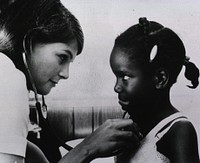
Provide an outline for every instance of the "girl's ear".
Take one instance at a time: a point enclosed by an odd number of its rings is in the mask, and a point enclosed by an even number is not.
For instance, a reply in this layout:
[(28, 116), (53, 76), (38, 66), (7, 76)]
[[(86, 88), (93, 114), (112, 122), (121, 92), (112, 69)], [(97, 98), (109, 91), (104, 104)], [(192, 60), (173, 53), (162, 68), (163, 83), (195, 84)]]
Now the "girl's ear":
[(154, 79), (155, 87), (158, 89), (162, 89), (166, 87), (168, 83), (169, 79), (168, 71), (164, 68), (161, 68), (157, 70), (154, 75)]

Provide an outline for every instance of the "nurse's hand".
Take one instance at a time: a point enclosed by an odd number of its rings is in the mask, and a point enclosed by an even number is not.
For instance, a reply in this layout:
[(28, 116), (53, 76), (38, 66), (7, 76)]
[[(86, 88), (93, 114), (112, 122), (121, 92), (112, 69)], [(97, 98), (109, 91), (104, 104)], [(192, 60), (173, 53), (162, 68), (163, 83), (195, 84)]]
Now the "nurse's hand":
[(63, 161), (71, 160), (70, 163), (86, 163), (91, 161), (96, 158), (113, 156), (117, 154), (125, 149), (130, 148), (137, 148), (140, 143), (140, 141), (142, 137), (136, 124), (130, 119), (110, 119), (105, 122), (91, 134), (88, 136), (79, 144), (64, 157), (61, 162)]
[(115, 155), (121, 151), (125, 148), (133, 148), (137, 147), (140, 143), (141, 137), (138, 126), (130, 119), (112, 119), (108, 120), (98, 128), (96, 129), (94, 133), (85, 138), (81, 145), (86, 146), (88, 146), (89, 150), (94, 154), (94, 157), (106, 157)]

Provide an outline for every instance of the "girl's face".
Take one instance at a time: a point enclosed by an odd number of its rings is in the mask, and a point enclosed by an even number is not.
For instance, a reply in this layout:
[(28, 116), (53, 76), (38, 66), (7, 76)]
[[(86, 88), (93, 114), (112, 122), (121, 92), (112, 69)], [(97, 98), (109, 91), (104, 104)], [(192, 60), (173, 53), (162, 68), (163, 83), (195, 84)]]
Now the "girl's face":
[(38, 44), (34, 45), (32, 53), (28, 56), (27, 63), (29, 68), (37, 90), (39, 94), (41, 94), (45, 95), (49, 93), (52, 87), (55, 87), (58, 83), (60, 79), (67, 79), (69, 76), (69, 67), (70, 63), (74, 60), (77, 54), (78, 50), (78, 45), (76, 40), (73, 40), (67, 44), (63, 43), (58, 43)]
[[(145, 72), (141, 69), (141, 65), (134, 61), (130, 61), (130, 60), (127, 56), (127, 54), (118, 48), (114, 48), (111, 54), (110, 61), (111, 68), (116, 77), (116, 83), (114, 89), (116, 93), (118, 93), (119, 104), (121, 105), (123, 109), (131, 113), (135, 112), (137, 110), (136, 108), (140, 107), (146, 102), (152, 101), (151, 100), (153, 90), (154, 89), (152, 80), (150, 76), (149, 75), (145, 75)], [(142, 111), (141, 109), (140, 112)]]

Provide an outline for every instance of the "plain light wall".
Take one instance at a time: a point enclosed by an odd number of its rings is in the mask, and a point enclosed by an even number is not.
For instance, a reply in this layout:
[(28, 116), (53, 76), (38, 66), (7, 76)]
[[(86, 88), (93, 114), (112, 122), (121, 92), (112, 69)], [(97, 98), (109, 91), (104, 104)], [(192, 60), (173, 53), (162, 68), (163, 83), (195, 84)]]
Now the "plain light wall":
[[(115, 83), (115, 78), (109, 66), (109, 56), (113, 46), (116, 36), (132, 25), (138, 23), (138, 18), (146, 16), (149, 20), (156, 21), (174, 30), (181, 38), (185, 45), (186, 53), (197, 66), (200, 67), (200, 13), (199, 8), (200, 4), (200, 0), (171, 0), (167, 1), (161, 0), (160, 1), (156, 0), (62, 0), (63, 3), (79, 20), (84, 32), (85, 38), (84, 51), (75, 60), (70, 67), (70, 78), (66, 81), (62, 81), (51, 93), (47, 98), (48, 103), (56, 103), (60, 105), (73, 106), (97, 106), (118, 105), (117, 96), (114, 92), (113, 88)], [(199, 98), (200, 92), (200, 87), (196, 89), (192, 90), (186, 87), (186, 85), (191, 83), (185, 79), (182, 71), (178, 79), (178, 83), (173, 86), (171, 94), (173, 104), (188, 115), (193, 120), (198, 132), (200, 129), (199, 120), (200, 114), (200, 102)]]

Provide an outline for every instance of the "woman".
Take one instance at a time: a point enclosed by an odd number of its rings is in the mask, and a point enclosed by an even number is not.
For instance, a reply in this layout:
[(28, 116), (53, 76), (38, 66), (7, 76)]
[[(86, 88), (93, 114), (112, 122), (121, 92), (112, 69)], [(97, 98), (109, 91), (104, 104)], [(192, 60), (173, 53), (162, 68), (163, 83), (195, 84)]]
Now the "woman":
[[(1, 108), (0, 113), (0, 160), (5, 163), (12, 162), (20, 163), (25, 161), (28, 162), (49, 162), (44, 155), (36, 146), (26, 140), (28, 131), (29, 117), (28, 91), (34, 91), (37, 107), (39, 104), (37, 94), (47, 95), (54, 86), (62, 79), (67, 79), (69, 76), (69, 64), (75, 59), (77, 55), (81, 53), (83, 46), (83, 34), (81, 28), (77, 19), (63, 6), (59, 0), (15, 0), (0, 16), (0, 73), (1, 77), (0, 94), (1, 100), (0, 104)], [(131, 120), (114, 120), (108, 120), (91, 135), (73, 149), (58, 162), (69, 162), (73, 163), (88, 162), (98, 157), (102, 157), (111, 156), (125, 147), (129, 146), (131, 140), (134, 144), (138, 144), (138, 133)]]

